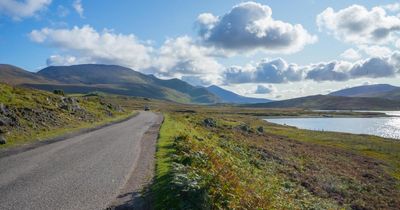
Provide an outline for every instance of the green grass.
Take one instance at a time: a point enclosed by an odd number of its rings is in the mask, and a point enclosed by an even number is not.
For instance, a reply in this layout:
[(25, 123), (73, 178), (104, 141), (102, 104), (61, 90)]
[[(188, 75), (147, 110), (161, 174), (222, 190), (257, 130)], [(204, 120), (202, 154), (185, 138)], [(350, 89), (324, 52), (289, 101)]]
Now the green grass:
[(171, 120), (170, 116), (167, 113), (164, 117), (164, 122), (160, 129), (160, 133), (157, 146), (156, 161), (156, 172), (155, 179), (158, 181), (153, 185), (151, 190), (156, 193), (155, 194), (156, 201), (154, 206), (158, 209), (163, 209), (164, 203), (168, 202), (170, 206), (175, 206), (176, 208), (177, 202), (175, 198), (174, 199), (174, 194), (170, 194), (169, 184), (172, 179), (170, 173), (172, 165), (172, 161), (171, 154), (175, 153), (175, 150), (173, 146), (173, 140), (175, 135), (176, 135), (175, 131), (179, 130), (180, 124)]
[[(307, 131), (268, 123), (248, 115), (223, 114), (217, 109), (192, 107), (195, 113), (180, 113), (172, 111), (170, 107), (165, 116), (165, 120), (160, 131), (157, 154), (156, 179), (151, 189), (155, 193), (155, 209), (339, 209), (362, 208), (393, 209), (400, 204), (399, 180), (396, 174), (399, 168), (399, 143), (393, 140), (387, 140), (377, 137), (323, 132)], [(202, 120), (211, 116), (217, 123), (217, 127), (205, 127)], [(264, 133), (257, 132), (258, 127), (263, 127)]]
[(80, 108), (76, 111), (60, 108), (60, 104), (64, 103), (62, 100), (62, 96), (43, 91), (34, 90), (26, 88), (13, 87), (5, 84), (0, 84), (0, 103), (6, 107), (7, 113), (0, 113), (0, 117), (4, 119), (14, 119), (15, 125), (11, 125), (1, 126), (0, 129), (4, 131), (8, 143), (0, 145), (0, 149), (15, 147), (37, 141), (45, 140), (69, 133), (78, 131), (84, 129), (96, 127), (115, 121), (121, 120), (132, 115), (132, 109), (119, 110), (115, 104), (108, 101), (107, 97), (97, 96), (81, 96), (75, 95), (74, 99)]
[(326, 132), (312, 131), (270, 124), (270, 128), (269, 131), (274, 134), (280, 135), (295, 139), (300, 141), (335, 147), (350, 151), (369, 157), (382, 161), (388, 164), (385, 168), (395, 177), (400, 180), (400, 142), (392, 139), (386, 139), (375, 136), (365, 135), (358, 135), (334, 132)]

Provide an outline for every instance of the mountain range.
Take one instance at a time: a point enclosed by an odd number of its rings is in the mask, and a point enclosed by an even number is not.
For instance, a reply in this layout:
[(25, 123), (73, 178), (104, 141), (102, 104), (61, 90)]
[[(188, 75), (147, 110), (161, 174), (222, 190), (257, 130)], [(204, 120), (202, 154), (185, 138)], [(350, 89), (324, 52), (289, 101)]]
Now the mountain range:
[(329, 95), (334, 96), (359, 97), (373, 97), (384, 98), (394, 100), (400, 100), (400, 87), (395, 86), (387, 84), (375, 84), (373, 85), (366, 85), (349, 88), (344, 89), (330, 93)]
[(4, 64), (0, 64), (0, 82), (50, 91), (57, 89), (61, 89), (67, 93), (78, 93), (101, 92), (112, 94), (153, 98), (185, 103), (213, 104), (218, 103), (256, 103), (267, 102), (270, 100), (244, 97), (223, 89), (216, 86), (206, 88), (193, 86), (179, 79), (173, 79), (163, 80), (151, 75), (146, 75), (128, 68), (116, 65), (88, 64), (65, 66), (49, 66), (35, 73), (10, 65)]
[(379, 84), (375, 85), (366, 85), (349, 88), (347, 88), (333, 92), (327, 95), (316, 95), (297, 98), (267, 103), (263, 103), (248, 105), (246, 106), (269, 108), (294, 108), (309, 109), (332, 110), (400, 110), (400, 87), (398, 87), (386, 84)]
[(100, 92), (121, 95), (153, 98), (183, 103), (210, 104), (222, 103), (243, 104), (249, 107), (284, 108), (325, 109), (348, 109), (355, 110), (360, 109), (370, 110), (377, 109), (396, 110), (400, 109), (400, 87), (384, 84), (357, 86), (358, 87), (347, 88), (333, 92), (327, 95), (316, 95), (278, 101), (272, 101), (268, 99), (253, 98), (242, 96), (214, 85), (207, 87), (196, 87), (178, 79), (170, 79), (166, 80), (160, 79), (152, 75), (146, 75), (128, 68), (115, 65), (87, 64), (67, 66), (49, 66), (35, 73), (10, 65), (4, 64), (0, 64), (0, 82), (50, 91), (57, 89), (61, 89), (67, 93), (81, 93)]

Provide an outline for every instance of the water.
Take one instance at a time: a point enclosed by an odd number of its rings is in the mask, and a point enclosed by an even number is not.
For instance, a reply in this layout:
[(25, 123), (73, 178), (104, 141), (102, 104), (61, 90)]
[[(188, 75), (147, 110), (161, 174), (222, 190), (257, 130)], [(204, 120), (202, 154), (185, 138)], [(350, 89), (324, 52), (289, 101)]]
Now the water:
[(395, 116), (399, 116), (400, 118), (400, 111), (378, 111), (362, 110), (313, 110), (311, 111), (318, 112), (370, 112), (381, 113), (385, 113), (386, 115)]
[[(324, 131), (330, 131), (343, 132), (357, 134), (365, 134), (374, 135), (382, 137), (389, 138), (400, 139), (400, 117), (379, 117), (375, 118), (287, 118), (269, 119), (265, 119), (269, 122), (275, 123), (283, 125), (288, 125), (293, 126), (304, 129)], [(392, 112), (391, 115), (395, 116), (400, 116), (400, 112)]]

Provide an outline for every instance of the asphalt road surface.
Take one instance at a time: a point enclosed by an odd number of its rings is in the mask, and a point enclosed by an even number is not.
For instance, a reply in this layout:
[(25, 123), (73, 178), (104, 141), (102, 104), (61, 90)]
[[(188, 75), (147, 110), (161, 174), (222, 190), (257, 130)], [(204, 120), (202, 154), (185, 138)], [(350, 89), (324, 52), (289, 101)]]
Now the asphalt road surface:
[(123, 122), (61, 141), (43, 146), (14, 155), (0, 158), (0, 210), (14, 209), (18, 210), (29, 209), (104, 209), (112, 202), (126, 182), (139, 160), (143, 135), (160, 117), (151, 112), (141, 112), (138, 116)]

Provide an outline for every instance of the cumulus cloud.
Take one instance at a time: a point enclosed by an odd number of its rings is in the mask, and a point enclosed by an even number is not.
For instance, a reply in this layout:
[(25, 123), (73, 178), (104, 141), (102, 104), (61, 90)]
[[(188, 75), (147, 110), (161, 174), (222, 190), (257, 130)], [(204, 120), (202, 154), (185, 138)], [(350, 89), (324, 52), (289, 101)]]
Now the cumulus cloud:
[[(93, 63), (100, 63), (117, 64), (126, 66), (137, 69), (150, 67), (151, 61), (151, 57), (152, 47), (149, 46), (142, 43), (132, 34), (125, 35), (115, 33), (111, 30), (106, 29), (100, 32), (87, 25), (82, 27), (74, 27), (71, 29), (58, 29), (44, 28), (40, 30), (33, 30), (29, 35), (32, 41), (60, 49), (64, 52), (80, 58), (75, 60), (77, 62), (90, 61)], [(51, 58), (50, 58), (50, 60), (56, 60)]]
[(279, 58), (272, 60), (263, 60), (254, 67), (243, 68), (239, 66), (228, 67), (224, 73), (224, 78), (227, 83), (283, 83), (296, 81), (300, 81), (303, 77), (304, 71), (295, 64), (287, 64), (283, 59)]
[(224, 78), (227, 84), (254, 83), (284, 83), (308, 80), (311, 80), (319, 82), (330, 81), (346, 81), (359, 78), (376, 78), (393, 77), (400, 74), (400, 52), (395, 51), (391, 55), (383, 57), (374, 57), (363, 60), (359, 60), (354, 62), (342, 61), (338, 61), (324, 62), (302, 66), (294, 64), (288, 64), (282, 59), (277, 59), (270, 61), (262, 61), (254, 67), (248, 68), (237, 66), (228, 67), (224, 73)]
[(346, 42), (361, 44), (375, 44), (380, 43), (382, 44), (394, 41), (398, 37), (396, 33), (400, 31), (400, 18), (396, 16), (391, 16), (387, 14), (384, 8), (380, 7), (375, 7), (370, 10), (360, 5), (353, 5), (344, 9), (337, 11), (331, 8), (327, 8), (317, 16), (317, 24), (320, 30), (325, 30), (335, 35), (339, 39)]
[(369, 45), (371, 46), (366, 45), (362, 45), (358, 47), (361, 50), (367, 55), (371, 57), (386, 57), (391, 55), (392, 51), (390, 48), (382, 46), (374, 45)]
[(262, 85), (258, 85), (255, 91), (253, 92), (256, 94), (269, 94), (275, 92), (275, 90), (274, 86), (270, 85), (266, 86)]
[(26, 0), (22, 1), (10, 0), (1, 0), (0, 3), (0, 14), (3, 14), (11, 17), (16, 20), (19, 20), (26, 17), (30, 17), (35, 15), (38, 12), (46, 8), (52, 1), (53, 0)]
[(77, 13), (78, 13), (81, 18), (84, 18), (84, 8), (83, 8), (81, 0), (75, 0), (73, 3), (73, 7)]
[(358, 51), (352, 48), (346, 50), (339, 56), (342, 58), (346, 60), (358, 60), (362, 58), (362, 57)]
[(57, 54), (55, 55), (51, 55), (46, 61), (47, 66), (66, 66), (80, 64), (87, 64), (92, 63), (94, 64), (98, 62), (95, 60), (93, 60), (89, 57), (77, 57), (70, 55), (61, 55)]
[(352, 68), (349, 73), (354, 78), (365, 77), (374, 78), (387, 77), (394, 76), (398, 71), (393, 64), (389, 63), (389, 59), (383, 58), (370, 58), (362, 62), (356, 63)]
[(393, 77), (400, 73), (399, 69), (400, 65), (400, 56), (399, 52), (393, 52), (390, 56), (384, 57), (374, 57), (363, 60), (360, 60), (352, 63), (343, 61), (334, 61), (326, 64), (322, 63), (317, 65), (311, 65), (306, 67), (307, 74), (306, 79), (310, 79), (316, 81), (346, 81), (351, 79), (364, 78), (376, 78)]
[(194, 40), (187, 36), (183, 36), (166, 40), (160, 48), (155, 49), (151, 46), (139, 40), (132, 34), (118, 34), (111, 30), (105, 29), (99, 32), (87, 25), (82, 27), (74, 27), (71, 29), (57, 29), (45, 28), (38, 30), (33, 30), (29, 35), (31, 40), (37, 43), (56, 48), (60, 51), (58, 54), (50, 56), (47, 60), (47, 65), (67, 65), (87, 63), (100, 63), (121, 65), (126, 66), (145, 73), (151, 73), (163, 78), (178, 78), (183, 79), (195, 85), (204, 85), (221, 82), (221, 72), (225, 69), (214, 57), (217, 51), (212, 48), (199, 45)]
[(174, 39), (168, 39), (158, 50), (152, 69), (153, 73), (167, 77), (177, 77), (182, 78), (193, 83), (195, 78), (204, 85), (211, 82), (216, 82), (220, 80), (220, 74), (224, 67), (212, 57), (214, 50), (197, 44), (189, 36), (182, 36)]
[(308, 79), (320, 82), (323, 81), (344, 81), (349, 80), (348, 70), (351, 66), (351, 64), (347, 62), (333, 61), (332, 62), (315, 64), (305, 67), (307, 70), (306, 78), (304, 79)]
[(400, 11), (400, 3), (391, 3), (393, 4), (389, 4), (382, 6), (384, 9), (390, 12), (396, 12)]
[(292, 25), (292, 24), (277, 20), (272, 19), (272, 9), (268, 6), (253, 2), (246, 2), (234, 6), (231, 11), (221, 16), (215, 16), (209, 13), (200, 14), (197, 20), (198, 31), (204, 42), (204, 43), (228, 50), (233, 51), (243, 51), (263, 50), (269, 52), (273, 52), (290, 53), (299, 51), (307, 44), (313, 43), (317, 40), (316, 36), (311, 35), (299, 24)]

